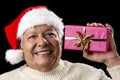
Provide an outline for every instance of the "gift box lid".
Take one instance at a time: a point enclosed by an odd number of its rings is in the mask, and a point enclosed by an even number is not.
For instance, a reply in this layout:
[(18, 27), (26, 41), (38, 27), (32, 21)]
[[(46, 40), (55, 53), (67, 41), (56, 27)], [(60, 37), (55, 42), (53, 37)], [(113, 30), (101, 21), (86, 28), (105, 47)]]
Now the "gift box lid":
[(109, 31), (110, 33), (109, 28), (110, 27), (91, 27), (87, 26), (86, 28), (86, 26), (78, 25), (65, 25), (65, 37), (69, 37), (73, 38), (71, 37), (75, 38), (76, 36), (76, 32), (78, 32), (82, 35), (80, 36), (88, 35), (92, 35), (91, 39), (107, 39), (109, 36)]

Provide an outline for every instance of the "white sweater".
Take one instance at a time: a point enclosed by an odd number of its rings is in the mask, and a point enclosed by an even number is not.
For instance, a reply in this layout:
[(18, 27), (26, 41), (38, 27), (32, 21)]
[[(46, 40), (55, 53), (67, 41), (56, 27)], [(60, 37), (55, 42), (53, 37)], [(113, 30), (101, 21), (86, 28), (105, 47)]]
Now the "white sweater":
[(107, 69), (113, 78), (113, 79), (108, 78), (105, 74), (101, 69), (97, 69), (91, 66), (81, 63), (73, 63), (66, 61), (60, 60), (60, 62), (58, 66), (52, 70), (48, 72), (42, 72), (32, 69), (25, 65), (21, 66), (21, 67), (6, 73), (0, 75), (0, 80), (120, 80), (120, 66), (116, 66), (112, 68)]

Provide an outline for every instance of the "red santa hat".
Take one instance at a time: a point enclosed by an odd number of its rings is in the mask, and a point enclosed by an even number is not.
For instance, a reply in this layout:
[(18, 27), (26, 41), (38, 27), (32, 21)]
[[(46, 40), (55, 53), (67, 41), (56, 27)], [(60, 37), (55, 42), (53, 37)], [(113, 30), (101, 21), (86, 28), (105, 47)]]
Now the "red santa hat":
[(5, 53), (6, 54), (5, 57), (6, 61), (13, 65), (18, 63), (24, 60), (23, 53), (23, 51), (22, 50), (18, 48), (18, 39), (21, 39), (22, 36), (25, 31), (33, 26), (38, 25), (47, 24), (49, 27), (50, 25), (54, 26), (54, 27), (57, 31), (60, 37), (64, 36), (63, 35), (64, 23), (63, 25), (62, 19), (58, 17), (55, 13), (49, 10), (48, 10), (46, 6), (33, 6), (35, 7), (30, 7), (24, 10), (12, 23), (6, 26), (5, 25), (5, 30), (6, 36), (8, 40), (9, 44), (10, 44), (12, 49), (7, 50)]

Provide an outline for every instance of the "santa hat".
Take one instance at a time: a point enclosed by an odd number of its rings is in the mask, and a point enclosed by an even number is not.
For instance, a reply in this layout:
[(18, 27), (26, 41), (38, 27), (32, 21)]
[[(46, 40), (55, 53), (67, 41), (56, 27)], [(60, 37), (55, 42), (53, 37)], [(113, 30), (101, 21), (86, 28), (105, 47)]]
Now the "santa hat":
[(50, 25), (54, 26), (54, 27), (57, 31), (60, 37), (64, 36), (63, 35), (63, 31), (64, 25), (61, 18), (60, 18), (53, 12), (49, 10), (48, 10), (46, 6), (37, 6), (33, 7), (30, 7), (24, 10), (12, 23), (7, 26), (5, 26), (5, 30), (6, 36), (8, 40), (9, 44), (10, 44), (12, 49), (7, 50), (5, 53), (6, 54), (5, 57), (6, 61), (13, 65), (18, 63), (24, 60), (23, 53), (22, 49), (18, 49), (18, 41), (19, 37), (21, 39), (22, 36), (25, 31), (33, 26), (38, 25), (47, 24), (48, 26), (52, 26)]

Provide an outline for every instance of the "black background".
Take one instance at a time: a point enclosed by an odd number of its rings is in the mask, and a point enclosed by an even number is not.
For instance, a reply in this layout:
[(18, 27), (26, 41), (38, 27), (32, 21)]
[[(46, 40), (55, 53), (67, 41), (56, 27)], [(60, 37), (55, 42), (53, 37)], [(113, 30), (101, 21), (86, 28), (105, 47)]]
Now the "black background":
[[(10, 23), (26, 8), (32, 6), (41, 5), (45, 5), (51, 10), (55, 12), (59, 17), (63, 18), (63, 21), (65, 25), (68, 24), (82, 25), (86, 25), (86, 23), (97, 22), (104, 23), (102, 24), (108, 23), (112, 25), (115, 32), (115, 39), (118, 50), (118, 53), (120, 53), (119, 48), (120, 44), (119, 40), (120, 31), (119, 33), (120, 27), (119, 29), (120, 25), (119, 17), (120, 19), (119, 11), (119, 7), (118, 2), (112, 2), (108, 1), (105, 2), (101, 0), (94, 1), (90, 0), (90, 1), (85, 0), (81, 1), (71, 0), (54, 0), (56, 1), (50, 0), (10, 0), (6, 1), (1, 0), (0, 3), (0, 45), (0, 74), (11, 70), (16, 68), (22, 65), (25, 62), (13, 66), (6, 62), (4, 58), (5, 54), (5, 51), (10, 48), (10, 46), (7, 41), (4, 30), (4, 27)], [(83, 62), (87, 64), (92, 65), (98, 68), (101, 68), (105, 70), (106, 68), (104, 64), (93, 62), (89, 61), (82, 57), (82, 52), (80, 51), (73, 51), (65, 50), (63, 49), (62, 59), (64, 59), (68, 60), (72, 62)]]

